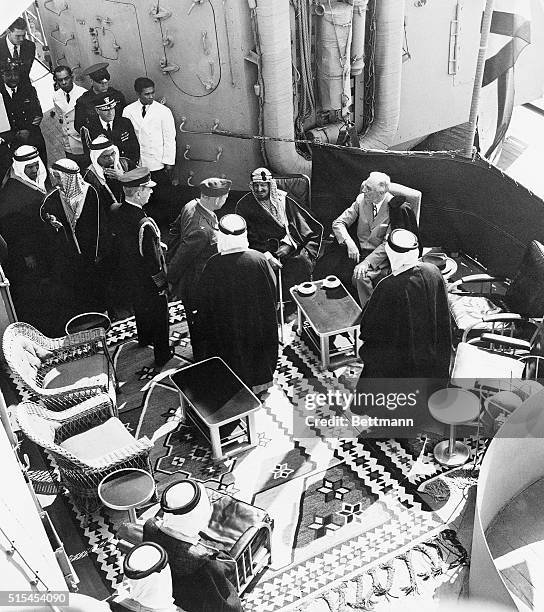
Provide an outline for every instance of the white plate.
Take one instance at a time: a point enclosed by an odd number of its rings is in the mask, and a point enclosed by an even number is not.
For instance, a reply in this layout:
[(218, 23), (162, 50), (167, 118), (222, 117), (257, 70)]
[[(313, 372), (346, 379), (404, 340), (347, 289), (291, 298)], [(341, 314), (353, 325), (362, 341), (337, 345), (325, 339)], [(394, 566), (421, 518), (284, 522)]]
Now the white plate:
[(298, 284), (297, 291), (303, 295), (312, 295), (316, 290), (316, 286), (312, 283), (306, 282), (308, 283), (303, 283), (299, 285)]

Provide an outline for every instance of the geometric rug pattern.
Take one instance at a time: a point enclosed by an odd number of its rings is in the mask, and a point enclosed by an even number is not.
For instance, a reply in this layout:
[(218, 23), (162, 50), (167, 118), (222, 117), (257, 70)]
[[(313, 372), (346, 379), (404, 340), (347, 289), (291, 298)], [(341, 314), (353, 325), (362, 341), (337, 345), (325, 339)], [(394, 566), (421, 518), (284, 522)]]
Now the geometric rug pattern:
[[(121, 390), (118, 400), (121, 419), (135, 437), (148, 436), (154, 443), (151, 458), (159, 491), (174, 480), (189, 476), (205, 483), (208, 488), (221, 491), (265, 509), (274, 520), (271, 566), (244, 599), (244, 610), (258, 612), (292, 609), (329, 585), (339, 584), (356, 574), (362, 575), (380, 560), (399, 557), (415, 547), (434, 541), (448, 525), (449, 517), (428, 503), (428, 497), (421, 493), (422, 485), (441, 476), (447, 469), (435, 462), (432, 451), (436, 441), (431, 433), (422, 432), (415, 440), (365, 440), (324, 437), (318, 427), (312, 427), (312, 437), (296, 438), (293, 422), (304, 414), (303, 397), (308, 393), (323, 393), (329, 390), (348, 391), (347, 381), (356, 369), (346, 367), (333, 371), (322, 371), (315, 356), (298, 337), (290, 334), (280, 351), (274, 384), (262, 399), (264, 408), (256, 414), (257, 447), (221, 461), (212, 461), (209, 445), (195, 430), (180, 421), (179, 396), (169, 377), (170, 372), (193, 362), (183, 307), (178, 301), (170, 305), (171, 341), (175, 346), (177, 356), (161, 371), (152, 370), (152, 349), (137, 347), (135, 323), (132, 318), (114, 323), (108, 334), (108, 344), (113, 353)], [(87, 554), (93, 561), (107, 588), (112, 591), (121, 581), (122, 557), (116, 547), (115, 530), (127, 516), (103, 509), (93, 515), (87, 523), (73, 506)], [(466, 441), (478, 461), (485, 451), (485, 441), (469, 437)]]

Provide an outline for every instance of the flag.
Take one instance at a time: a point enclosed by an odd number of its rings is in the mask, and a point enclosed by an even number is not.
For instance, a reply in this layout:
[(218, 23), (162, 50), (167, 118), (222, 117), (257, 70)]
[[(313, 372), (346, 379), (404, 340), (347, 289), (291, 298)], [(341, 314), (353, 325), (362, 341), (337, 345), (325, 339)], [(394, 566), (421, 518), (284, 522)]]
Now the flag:
[(530, 0), (495, 0), (489, 36), (487, 57), (485, 64), (482, 85), (482, 90), (486, 88), (486, 95), (482, 98), (495, 98), (493, 106), (496, 106), (496, 121), (493, 138), (491, 143), (485, 152), (485, 157), (491, 157), (501, 144), (506, 134), (511, 119), (515, 101), (516, 83), (516, 63), (521, 53), (531, 42), (531, 9)]

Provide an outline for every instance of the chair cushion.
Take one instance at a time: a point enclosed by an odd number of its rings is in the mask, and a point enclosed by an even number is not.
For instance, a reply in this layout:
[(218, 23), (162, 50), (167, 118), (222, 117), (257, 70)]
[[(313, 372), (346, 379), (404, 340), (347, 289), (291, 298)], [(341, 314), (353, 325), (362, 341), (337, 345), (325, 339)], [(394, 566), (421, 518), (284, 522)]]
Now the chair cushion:
[[(480, 322), (474, 329), (487, 329), (492, 328), (490, 324), (481, 322), (483, 317), (501, 312), (501, 308), (485, 297), (479, 296), (466, 296), (449, 294), (450, 309), (456, 325), (458, 329), (464, 330), (473, 324)], [(499, 325), (495, 324), (495, 328), (498, 329)]]
[(108, 364), (106, 358), (103, 354), (98, 354), (67, 362), (56, 364), (44, 377), (43, 384), (43, 388), (50, 389), (55, 389), (67, 386), (68, 387), (100, 386), (107, 387), (108, 383), (108, 377), (107, 372)]
[(230, 546), (234, 545), (245, 532), (248, 528), (265, 520), (267, 513), (260, 508), (235, 499), (225, 495), (214, 501), (212, 515), (205, 533), (214, 540)]
[(502, 355), (494, 354), (467, 343), (461, 342), (457, 347), (451, 380), (452, 384), (466, 389), (475, 388), (477, 384), (496, 389), (509, 389), (514, 385), (518, 387), (522, 384), (521, 380), (524, 368), (524, 363), (516, 359)]
[(61, 422), (52, 421), (39, 416), (29, 414), (26, 418), (26, 423), (20, 424), (24, 433), (30, 437), (39, 441), (44, 444), (54, 444), (56, 430), (61, 426)]
[(71, 437), (63, 442), (59, 445), (82, 461), (87, 462), (95, 460), (135, 442), (135, 438), (129, 433), (121, 421), (117, 417), (112, 417), (103, 423), (86, 431)]
[(52, 353), (37, 344), (28, 338), (23, 336), (19, 336), (13, 341), (11, 353), (9, 357), (18, 374), (22, 376), (24, 380), (30, 380), (35, 381), (37, 372), (42, 365), (42, 361), (49, 357)]

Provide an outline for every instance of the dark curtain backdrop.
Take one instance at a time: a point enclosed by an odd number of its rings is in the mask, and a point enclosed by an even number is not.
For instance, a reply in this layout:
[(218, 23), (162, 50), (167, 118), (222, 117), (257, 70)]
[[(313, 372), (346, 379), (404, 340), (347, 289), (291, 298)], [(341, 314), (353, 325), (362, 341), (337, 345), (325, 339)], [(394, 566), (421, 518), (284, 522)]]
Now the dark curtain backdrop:
[(333, 220), (355, 200), (361, 182), (372, 171), (382, 171), (390, 175), (392, 181), (420, 190), (422, 194), (420, 222), (421, 238), (424, 246), (439, 246), (448, 251), (461, 251), (479, 260), (493, 273), (513, 276), (529, 242), (534, 239), (544, 243), (544, 201), (479, 157), (473, 161), (460, 156), (432, 153), (367, 152), (352, 148), (314, 146), (312, 169), (312, 211), (325, 225), (327, 233)]

